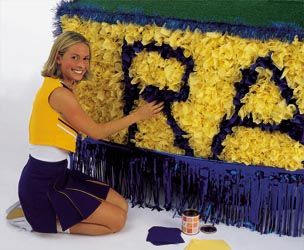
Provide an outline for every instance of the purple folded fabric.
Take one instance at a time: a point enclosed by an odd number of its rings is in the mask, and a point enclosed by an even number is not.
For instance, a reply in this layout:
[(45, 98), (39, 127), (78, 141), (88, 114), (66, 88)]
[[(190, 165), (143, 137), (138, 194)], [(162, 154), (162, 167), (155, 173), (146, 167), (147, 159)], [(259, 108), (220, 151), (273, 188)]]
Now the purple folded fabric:
[(148, 231), (149, 232), (147, 237), (146, 241), (150, 242), (155, 245), (160, 245), (175, 244), (184, 243), (184, 241), (182, 237), (181, 236), (181, 230), (178, 228), (170, 228), (166, 227), (154, 226), (155, 227), (151, 227)]

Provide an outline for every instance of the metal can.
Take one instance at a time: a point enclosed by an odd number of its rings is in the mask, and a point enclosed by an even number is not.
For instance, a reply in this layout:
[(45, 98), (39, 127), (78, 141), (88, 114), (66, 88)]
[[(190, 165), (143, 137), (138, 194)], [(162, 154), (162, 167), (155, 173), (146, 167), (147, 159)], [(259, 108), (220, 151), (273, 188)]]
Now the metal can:
[(186, 209), (182, 214), (182, 231), (184, 234), (193, 235), (198, 233), (199, 231), (199, 223), (200, 225), (199, 218), (199, 213), (197, 210), (193, 209)]

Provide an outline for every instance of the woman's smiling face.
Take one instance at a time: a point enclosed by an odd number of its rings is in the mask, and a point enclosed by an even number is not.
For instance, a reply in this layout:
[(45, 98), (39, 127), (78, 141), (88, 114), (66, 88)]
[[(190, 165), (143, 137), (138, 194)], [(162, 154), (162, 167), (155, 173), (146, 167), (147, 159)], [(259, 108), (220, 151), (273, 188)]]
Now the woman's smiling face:
[(57, 58), (57, 62), (61, 70), (63, 78), (62, 80), (67, 84), (72, 84), (76, 81), (78, 81), (82, 80), (85, 73), (89, 70), (90, 56), (90, 50), (88, 46), (84, 43), (77, 43), (68, 48), (66, 52), (63, 54), (59, 54)]

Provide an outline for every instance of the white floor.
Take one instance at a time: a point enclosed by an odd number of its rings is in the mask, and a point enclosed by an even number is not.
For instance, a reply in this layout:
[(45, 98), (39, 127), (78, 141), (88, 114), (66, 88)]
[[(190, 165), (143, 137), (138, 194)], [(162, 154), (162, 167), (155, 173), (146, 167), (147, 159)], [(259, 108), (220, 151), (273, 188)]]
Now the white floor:
[(180, 227), (181, 222), (180, 218), (172, 218), (172, 212), (160, 212), (139, 208), (130, 208), (126, 227), (118, 234), (100, 237), (92, 237), (58, 234), (50, 235), (21, 231), (7, 223), (5, 219), (5, 209), (17, 200), (17, 184), (21, 170), (27, 159), (27, 123), (34, 94), (41, 82), (40, 72), (43, 64), (49, 52), (52, 41), (52, 20), (54, 13), (50, 10), (55, 7), (59, 0), (0, 0), (0, 30), (1, 34), (0, 45), (0, 63), (0, 129), (1, 133), (0, 148), (1, 169), (0, 178), (0, 237), (1, 249), (11, 250), (24, 249), (38, 250), (68, 249), (80, 250), (103, 249), (111, 250), (118, 249), (132, 250), (153, 249), (176, 250), (185, 248), (191, 238), (206, 239), (221, 239), (226, 241), (233, 250), (267, 250), (271, 249), (282, 250), (290, 249), (295, 250), (304, 250), (304, 238), (280, 237), (276, 235), (264, 235), (242, 228), (228, 227), (224, 225), (217, 225), (218, 232), (210, 235), (200, 233), (192, 237), (183, 235), (185, 243), (177, 245), (155, 246), (145, 240), (150, 227), (155, 226)]

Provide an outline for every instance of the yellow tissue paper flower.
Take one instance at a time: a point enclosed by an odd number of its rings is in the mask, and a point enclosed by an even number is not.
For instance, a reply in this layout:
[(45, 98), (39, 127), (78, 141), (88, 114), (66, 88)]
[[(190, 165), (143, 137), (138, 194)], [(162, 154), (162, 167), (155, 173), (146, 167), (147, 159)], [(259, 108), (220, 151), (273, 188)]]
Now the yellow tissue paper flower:
[(166, 59), (162, 59), (158, 52), (152, 52), (148, 53), (146, 52), (142, 52), (137, 55), (134, 60), (130, 68), (129, 74), (133, 78), (132, 83), (134, 84), (139, 83), (141, 89), (148, 85), (153, 84), (157, 86), (161, 90), (167, 87), (172, 90), (178, 92), (181, 86), (182, 82), (181, 80), (184, 72), (184, 66), (174, 58)]
[(287, 105), (285, 99), (281, 96), (279, 88), (270, 80), (272, 76), (272, 72), (267, 69), (258, 69), (259, 75), (257, 83), (251, 87), (249, 93), (240, 101), (244, 104), (240, 110), (239, 114), (242, 119), (247, 116), (252, 115), (254, 122), (258, 124), (263, 123), (275, 124), (279, 124), (283, 120), (291, 119), (295, 111), (295, 105)]
[(295, 141), (285, 134), (282, 134), (278, 132), (268, 133), (256, 128), (253, 129), (241, 127), (236, 127), (232, 135), (228, 135), (223, 144), (225, 146), (220, 157), (221, 160), (243, 163), (247, 165), (263, 165), (273, 167), (278, 167), (285, 168), (289, 170), (297, 170), (302, 164), (304, 153), (304, 146), (298, 142)]

